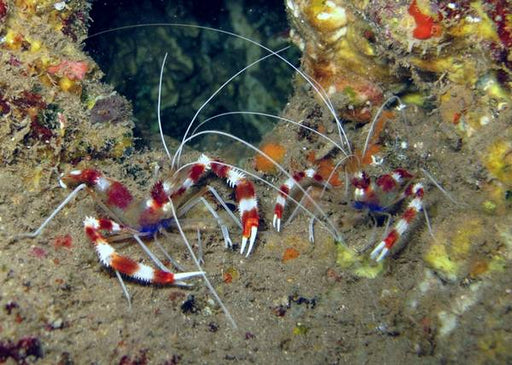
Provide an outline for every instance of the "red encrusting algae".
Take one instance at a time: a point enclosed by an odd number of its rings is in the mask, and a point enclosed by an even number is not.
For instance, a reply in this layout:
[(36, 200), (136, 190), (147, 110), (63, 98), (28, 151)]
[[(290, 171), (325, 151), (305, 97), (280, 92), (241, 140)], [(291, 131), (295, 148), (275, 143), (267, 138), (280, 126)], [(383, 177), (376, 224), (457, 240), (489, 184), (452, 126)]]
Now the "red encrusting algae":
[(416, 27), (413, 31), (413, 37), (417, 39), (424, 40), (428, 39), (432, 37), (438, 37), (441, 35), (442, 31), (440, 24), (437, 23), (435, 19), (431, 16), (422, 12), (418, 6), (416, 0), (413, 0), (410, 5), (408, 11), (410, 15), (415, 19)]
[(88, 64), (84, 61), (73, 61), (63, 60), (59, 64), (47, 67), (47, 71), (51, 74), (60, 74), (66, 77), (71, 80), (83, 80), (85, 76), (89, 69)]

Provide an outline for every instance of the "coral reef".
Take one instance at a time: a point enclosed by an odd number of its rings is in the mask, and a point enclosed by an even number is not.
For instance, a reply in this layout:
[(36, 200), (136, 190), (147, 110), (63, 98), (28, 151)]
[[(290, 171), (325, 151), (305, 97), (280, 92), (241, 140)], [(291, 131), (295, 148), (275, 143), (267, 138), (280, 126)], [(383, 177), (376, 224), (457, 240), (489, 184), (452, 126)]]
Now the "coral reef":
[[(5, 121), (1, 126), (1, 156), (3, 165), (18, 160), (31, 160), (45, 163), (53, 167), (60, 162), (77, 162), (87, 156), (98, 158), (122, 156), (126, 149), (131, 146), (132, 124), (129, 109), (121, 105), (115, 125), (91, 126), (89, 105), (101, 97), (113, 93), (111, 88), (99, 82), (101, 75), (93, 60), (84, 53), (76, 40), (84, 38), (87, 28), (87, 14), (89, 6), (84, 0), (69, 4), (65, 2), (17, 0), (11, 3), (2, 1), (0, 29), (2, 35), (0, 44), (2, 69), (0, 80), (0, 111)], [(111, 112), (116, 113), (115, 104)]]
[[(449, 109), (443, 116), (445, 122), (458, 124), (464, 133), (469, 134), (494, 118), (510, 100), (511, 80), (510, 56), (511, 28), (510, 5), (506, 0), (453, 3), (445, 2), (438, 3), (421, 0), (391, 2), (377, 1), (368, 2), (335, 0), (329, 1), (313, 1), (287, 0), (287, 10), (292, 26), (292, 38), (304, 52), (303, 63), (306, 72), (315, 78), (334, 100), (342, 99), (337, 104), (344, 118), (357, 121), (368, 121), (372, 109), (380, 105), (384, 94), (391, 93), (409, 94), (419, 91), (437, 104), (439, 108)], [(476, 105), (464, 103), (467, 93), (476, 98)]]
[(371, 107), (380, 104), (383, 99), (383, 91), (380, 84), (396, 81), (386, 64), (386, 60), (378, 55), (372, 43), (374, 37), (372, 29), (368, 23), (363, 21), (350, 4), (340, 1), (296, 1), (290, 0), (286, 2), (290, 21), (292, 25), (291, 38), (304, 53), (303, 60), (303, 67), (327, 92), (332, 97), (341, 98), (340, 104), (346, 105), (341, 110), (343, 117), (353, 120), (366, 121), (370, 118)]

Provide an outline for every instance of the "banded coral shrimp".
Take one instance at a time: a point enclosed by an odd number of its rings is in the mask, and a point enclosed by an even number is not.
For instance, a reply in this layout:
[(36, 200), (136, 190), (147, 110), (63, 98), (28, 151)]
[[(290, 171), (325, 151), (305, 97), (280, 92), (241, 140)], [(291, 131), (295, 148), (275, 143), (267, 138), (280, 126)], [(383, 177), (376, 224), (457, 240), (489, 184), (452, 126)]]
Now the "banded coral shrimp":
[[(380, 120), (381, 114), (387, 105), (398, 101), (398, 111), (405, 107), (398, 97), (392, 96), (381, 105), (369, 127), (362, 152), (351, 153), (349, 143), (347, 152), (342, 146), (343, 138), (339, 144), (327, 136), (313, 129), (286, 118), (280, 118), (283, 122), (296, 126), (300, 130), (315, 134), (331, 145), (330, 150), (325, 154), (332, 154), (337, 149), (344, 157), (334, 165), (327, 160), (322, 160), (329, 163), (322, 166), (311, 166), (305, 170), (295, 172), (293, 176), (287, 175), (287, 179), (280, 187), (275, 205), (272, 225), (279, 233), (287, 198), (294, 197), (293, 202), (301, 202), (289, 216), (284, 226), (293, 220), (299, 209), (305, 209), (303, 205), (308, 203), (316, 206), (312, 208), (318, 215), (311, 217), (308, 230), (309, 241), (314, 243), (314, 223), (320, 216), (326, 218), (325, 214), (310, 196), (313, 186), (319, 186), (322, 191), (315, 196), (321, 199), (327, 189), (332, 188), (331, 180), (337, 185), (342, 185), (336, 176), (338, 169), (345, 171), (345, 201), (350, 187), (354, 190), (351, 205), (355, 211), (369, 212), (375, 224), (380, 221), (386, 223), (385, 236), (379, 243), (374, 246), (370, 255), (371, 259), (380, 262), (388, 255), (395, 244), (404, 242), (403, 236), (409, 233), (410, 226), (416, 223), (419, 214), (424, 211), (430, 233), (431, 231), (427, 214), (423, 207), (424, 187), (409, 171), (400, 167), (396, 168), (390, 173), (385, 173), (375, 178), (370, 176), (363, 168), (371, 163), (379, 166), (382, 162), (375, 152), (379, 149), (377, 145), (378, 135), (372, 137), (373, 130), (379, 121), (377, 134), (381, 132), (389, 115)], [(406, 199), (407, 205), (402, 215), (389, 230), (393, 220), (392, 213)], [(450, 199), (455, 203), (453, 199), (435, 180), (426, 170), (422, 169), (422, 173)], [(344, 239), (335, 229), (331, 231), (332, 238), (344, 246)], [(225, 113), (228, 114), (249, 113), (269, 118), (279, 118), (265, 113), (237, 112)], [(371, 238), (365, 247), (357, 249), (360, 253), (365, 251), (372, 246)], [(204, 121), (201, 126), (213, 119), (224, 115), (217, 115)], [(344, 131), (340, 130), (339, 136), (346, 136)], [(278, 165), (276, 161), (269, 159), (273, 164)], [(314, 155), (316, 151), (311, 151), (310, 156)], [(215, 133), (215, 131), (206, 131), (205, 133)], [(316, 163), (323, 162), (320, 158)]]
[[(346, 176), (345, 183), (347, 190), (349, 183), (354, 188), (352, 207), (357, 210), (367, 211), (375, 215), (387, 215), (386, 235), (380, 243), (373, 248), (370, 257), (378, 262), (382, 261), (394, 246), (408, 230), (410, 225), (414, 222), (417, 216), (423, 209), (424, 188), (422, 184), (411, 182), (414, 177), (409, 171), (402, 168), (397, 168), (391, 173), (372, 178), (362, 167), (370, 162), (376, 165), (381, 164), (369, 148), (374, 147), (376, 138), (372, 138), (372, 133), (381, 114), (387, 104), (397, 100), (399, 109), (405, 107), (397, 97), (393, 96), (381, 106), (370, 124), (369, 131), (360, 155), (349, 155), (342, 151), (345, 155), (343, 159), (336, 164), (328, 176), (323, 176), (314, 168), (309, 169), (295, 173), (292, 179), (286, 180), (281, 187), (274, 210), (273, 225), (276, 230), (280, 232), (282, 220), (287, 198), (292, 195), (297, 185), (311, 186), (316, 183), (324, 186), (320, 197), (329, 186), (328, 182), (332, 179), (340, 165), (344, 166)], [(403, 200), (410, 200), (404, 213), (389, 232), (387, 228), (391, 222), (390, 210)], [(313, 230), (314, 218), (310, 223), (309, 233), (310, 241), (314, 242), (314, 235)], [(353, 158), (360, 167), (351, 166)], [(382, 125), (377, 128), (382, 131)], [(293, 212), (288, 221), (293, 218)], [(374, 142), (370, 145), (371, 138)]]
[[(300, 346), (295, 340), (287, 340), (287, 333), (293, 329), (299, 333), (306, 330), (312, 319), (321, 320), (332, 320), (325, 310), (322, 315), (311, 310), (316, 306), (330, 309), (329, 299), (321, 302), (313, 297), (322, 281), (321, 277), (325, 270), (323, 265), (312, 264), (299, 259), (297, 264), (304, 264), (304, 271), (284, 270), (280, 261), (276, 259), (271, 246), (276, 244), (271, 242), (267, 247), (261, 246), (250, 259), (255, 262), (242, 265), (236, 264), (240, 257), (238, 253), (221, 260), (213, 260), (211, 254), (207, 258), (207, 262), (228, 268), (235, 266), (243, 278), (231, 287), (227, 286), (224, 290), (232, 293), (228, 305), (237, 320), (244, 322), (242, 328), (250, 328), (251, 332), (242, 340), (229, 336), (230, 346), (224, 342), (221, 348), (212, 350), (222, 359), (224, 355), (234, 353), (237, 358), (251, 359), (255, 350), (251, 343), (253, 334), (258, 340), (258, 345), (276, 349), (275, 335), (267, 337), (272, 331), (273, 326), (277, 326), (278, 338), (281, 342), (277, 351), (285, 352), (298, 350)], [(197, 333), (192, 336), (196, 321), (191, 319), (179, 320), (179, 314), (176, 322), (187, 328), (178, 328), (169, 319), (169, 314), (162, 315), (166, 303), (163, 291), (152, 291), (150, 298), (142, 299), (146, 292), (130, 286), (130, 291), (135, 291), (138, 299), (144, 302), (143, 307), (136, 307), (141, 316), (137, 320), (125, 313), (124, 306), (108, 314), (114, 318), (127, 322), (116, 326), (114, 330), (129, 332), (131, 335), (123, 335), (121, 339), (128, 338), (131, 344), (136, 333), (143, 327), (143, 336), (167, 338), (173, 331), (178, 334), (172, 338), (174, 350), (185, 356), (189, 354), (196, 354), (194, 348), (201, 345), (199, 340), (195, 340)], [(98, 294), (111, 292), (112, 282), (101, 280), (95, 280), (87, 287), (93, 294), (92, 300), (97, 302), (96, 306), (118, 306), (119, 295), (116, 295), (114, 300), (97, 299)], [(335, 320), (330, 323), (326, 323), (324, 328), (331, 328), (329, 334), (325, 335), (319, 327), (311, 328), (310, 333), (319, 336), (320, 341), (327, 336), (334, 345), (333, 339), (344, 332)], [(84, 216), (79, 212), (77, 217), (59, 222), (69, 230), (71, 220), (78, 228)], [(292, 278), (303, 275), (305, 281), (295, 291), (290, 287), (295, 285)], [(161, 348), (167, 349), (164, 344), (152, 343), (152, 351)], [(282, 282), (276, 273), (283, 273), (284, 281), (292, 280), (289, 284)], [(99, 267), (94, 259), (88, 259), (91, 267)], [(272, 241), (281, 240), (275, 234), (271, 234)], [(210, 337), (217, 325), (212, 321)], [(333, 309), (335, 313), (343, 311), (342, 307)], [(112, 337), (119, 340), (119, 333), (114, 333)], [(272, 197), (280, 186), (274, 186)], [(90, 250), (86, 248), (88, 258), (92, 256)], [(248, 266), (253, 266), (252, 272), (249, 274)], [(146, 337), (139, 337), (139, 340), (147, 341)], [(211, 345), (211, 338), (204, 341)], [(115, 340), (111, 348), (117, 348)], [(120, 167), (109, 167), (114, 171)], [(115, 176), (121, 176), (120, 172), (114, 173)], [(215, 256), (225, 256), (216, 252)], [(271, 302), (271, 312), (267, 309)], [(305, 319), (306, 323), (296, 323)], [(274, 203), (272, 198), (267, 204)], [(321, 247), (319, 239), (316, 245)], [(289, 308), (289, 315), (284, 314)], [(98, 285), (98, 281), (106, 282)], [(302, 259), (308, 259), (305, 254)], [(240, 346), (235, 350), (233, 346)], [(87, 308), (93, 308), (90, 304)], [(210, 132), (201, 131), (205, 134)]]
[[(334, 190), (327, 200), (329, 207), (324, 209), (330, 214), (320, 213), (315, 209), (310, 207), (314, 213), (314, 219), (327, 217), (330, 222), (338, 222), (343, 213), (348, 221), (343, 228), (348, 232), (342, 236), (327, 229), (316, 233), (316, 243), (314, 247), (315, 252), (311, 253), (311, 246), (307, 246), (308, 224), (304, 222), (304, 218), (292, 223), (292, 228), (288, 228), (288, 233), (284, 228), (281, 236), (272, 236), (267, 238), (266, 243), (262, 250), (266, 253), (270, 250), (275, 250), (278, 246), (282, 251), (285, 247), (294, 249), (306, 258), (297, 262), (296, 266), (302, 266), (301, 270), (291, 268), (290, 263), (290, 273), (283, 273), (291, 283), (296, 283), (297, 287), (291, 290), (298, 296), (291, 296), (273, 308), (277, 316), (286, 316), (287, 311), (294, 306), (294, 300), (298, 300), (304, 303), (316, 302), (315, 297), (309, 299), (299, 295), (301, 294), (315, 292), (315, 278), (325, 277), (327, 272), (328, 279), (337, 283), (342, 282), (347, 276), (353, 280), (360, 280), (353, 277), (375, 277), (386, 268), (391, 272), (401, 272), (392, 279), (396, 288), (402, 288), (402, 285), (410, 285), (411, 280), (404, 280), (404, 276), (411, 278), (421, 269), (422, 265), (418, 263), (419, 252), (423, 251), (427, 248), (417, 243), (425, 241), (426, 230), (422, 231), (413, 226), (417, 223), (421, 226), (421, 217), (420, 213), (423, 209), (423, 197), (420, 190), (419, 179), (409, 184), (406, 184), (394, 191), (395, 195), (384, 197), (390, 200), (385, 204), (382, 200), (372, 207), (367, 207), (381, 221), (377, 224), (383, 227), (376, 230), (376, 223), (367, 227), (363, 224), (350, 222), (351, 217), (358, 214), (358, 207), (347, 207), (350, 202), (350, 194), (345, 193), (344, 198), (342, 193)], [(394, 165), (391, 170), (404, 166), (416, 173), (418, 166), (426, 166), (421, 163), (421, 159), (429, 156), (413, 156), (423, 149), (422, 140), (419, 134), (413, 134), (408, 131), (411, 123), (407, 121), (415, 113), (414, 106), (405, 114), (402, 103), (397, 98), (393, 97), (381, 105), (380, 109), (374, 118), (374, 122), (366, 126), (367, 132), (362, 134), (360, 128), (354, 128), (353, 124), (342, 126), (353, 129), (340, 131), (339, 135), (343, 136), (349, 132), (352, 137), (351, 142), (356, 146), (363, 146), (358, 158), (354, 158), (355, 152), (349, 152), (351, 147), (346, 147), (349, 143), (344, 139), (337, 141), (338, 134), (333, 129), (330, 134), (331, 140), (316, 130), (322, 119), (326, 123), (332, 123), (333, 116), (329, 113), (318, 119), (318, 114), (308, 117), (307, 108), (296, 107), (302, 115), (301, 117), (289, 116), (289, 119), (281, 117), (282, 124), (274, 132), (273, 137), (294, 153), (295, 162), (291, 159), (282, 164), (272, 163), (280, 167), (285, 166), (292, 166), (288, 171), (292, 170), (301, 171), (300, 159), (305, 160), (303, 150), (292, 147), (297, 145), (297, 135), (305, 135), (308, 140), (305, 144), (309, 147), (319, 151), (323, 143), (331, 144), (319, 159), (334, 152), (334, 156), (343, 154), (338, 161), (340, 165), (345, 164), (349, 165), (349, 157), (353, 157), (351, 174), (361, 170), (361, 160), (365, 170), (374, 172), (374, 176), (388, 176), (382, 179), (394, 178), (386, 174), (390, 171), (379, 163), (382, 156)], [(397, 296), (387, 289), (383, 289), (383, 282), (389, 281), (389, 277), (382, 281), (379, 279), (373, 282), (363, 281), (362, 285), (367, 286), (366, 290), (360, 290), (365, 293), (363, 297), (364, 305), (360, 303), (361, 312), (352, 306), (348, 310), (341, 304), (337, 307), (335, 303), (343, 303), (345, 301), (327, 296), (334, 312), (339, 315), (352, 317), (356, 313), (356, 318), (360, 315), (366, 319), (362, 321), (374, 323), (377, 333), (392, 337), (400, 335), (387, 317), (380, 314), (383, 310), (387, 313), (396, 313), (392, 307)], [(382, 255), (382, 246), (378, 243), (387, 239), (393, 231), (385, 227), (389, 222), (389, 227), (393, 227), (389, 219), (391, 215), (387, 214), (383, 220), (379, 210), (389, 209), (388, 203), (394, 203), (398, 203), (397, 197), (408, 189), (412, 192), (413, 186), (417, 187), (415, 194), (418, 193), (416, 197), (411, 197), (410, 201), (404, 202), (404, 210), (391, 211), (393, 216), (398, 223), (403, 219), (406, 223), (399, 223), (398, 228), (391, 228), (398, 231), (400, 235), (405, 232), (401, 229), (411, 228), (401, 242), (409, 245), (405, 251), (395, 250), (384, 261), (386, 254)], [(333, 239), (341, 242), (337, 245), (338, 257), (337, 264), (347, 271), (341, 275), (332, 267), (333, 263), (326, 265), (318, 256), (322, 250), (329, 246), (328, 241)], [(388, 121), (388, 126), (384, 129), (379, 117), (382, 111), (397, 101), (397, 115), (407, 117), (404, 121), (393, 118), (394, 122)], [(268, 206), (264, 210), (267, 214), (267, 221), (270, 221), (268, 213), (273, 211), (275, 199), (275, 185), (270, 194), (260, 193), (262, 204)], [(296, 278), (297, 274), (306, 277), (310, 286), (306, 289), (303, 285), (297, 284), (301, 280)], [(337, 170), (334, 165), (326, 176), (322, 177), (323, 181), (331, 181), (330, 172)], [(204, 131), (193, 132), (192, 135), (202, 133), (219, 133), (208, 128)], [(323, 322), (323, 328), (334, 329), (336, 325)], [(307, 196), (301, 201), (305, 204), (310, 199), (304, 190), (300, 191)], [(321, 200), (317, 196), (311, 200), (321, 206)], [(294, 120), (299, 120), (306, 119), (302, 125), (294, 124)], [(368, 251), (371, 247), (376, 253), (372, 259)], [(374, 237), (377, 231), (381, 232), (383, 240)], [(429, 194), (428, 201), (429, 206), (434, 199), (434, 195)], [(373, 261), (387, 262), (392, 264), (388, 265), (377, 264)], [(279, 180), (269, 177), (274, 184), (279, 184)], [(395, 132), (397, 126), (392, 124), (401, 125), (400, 132)], [(426, 180), (432, 180), (436, 186), (435, 180), (427, 175)], [(432, 234), (432, 230), (427, 222), (428, 232)], [(344, 292), (345, 296), (351, 296), (356, 294)], [(361, 199), (362, 205), (370, 203), (365, 200)], [(387, 153), (376, 153), (380, 148)], [(412, 154), (408, 154), (409, 150), (409, 144), (411, 144)], [(326, 315), (327, 318), (337, 317), (337, 315)], [(336, 260), (335, 254), (331, 251), (332, 259)], [(381, 246), (378, 250), (374, 250), (376, 244)], [(297, 326), (296, 331), (301, 332), (301, 326)], [(259, 113), (264, 117), (274, 117), (265, 114)], [(408, 282), (408, 284), (400, 284), (400, 277), (403, 282)], [(402, 173), (402, 170), (395, 170), (396, 174)], [(371, 161), (375, 161), (374, 166), (370, 166)], [(286, 176), (291, 181), (295, 177)], [(352, 184), (348, 182), (344, 187), (348, 187)], [(357, 195), (353, 202), (358, 203)], [(314, 91), (322, 94), (321, 89)], [(322, 267), (326, 271), (319, 273)], [(344, 311), (356, 311), (348, 314)], [(404, 213), (406, 218), (400, 218)], [(326, 231), (329, 239), (325, 238)], [(374, 146), (381, 143), (381, 147)], [(202, 122), (208, 123), (209, 119)], [(356, 188), (359, 182), (355, 182)], [(404, 175), (409, 173), (405, 170)], [(257, 259), (262, 259), (260, 255)], [(377, 131), (373, 132), (374, 127)], [(368, 216), (365, 212), (364, 217)], [(214, 116), (214, 118), (223, 116)], [(285, 255), (282, 260), (285, 261)], [(318, 266), (313, 268), (310, 266)]]
[[(97, 203), (111, 216), (117, 218), (115, 222), (107, 219), (85, 218), (85, 232), (95, 246), (100, 259), (104, 266), (114, 269), (120, 279), (120, 273), (140, 281), (161, 284), (179, 282), (190, 277), (202, 275), (202, 271), (172, 275), (150, 251), (144, 248), (147, 254), (160, 269), (156, 271), (123, 256), (119, 256), (102, 232), (121, 233), (121, 237), (132, 236), (143, 247), (140, 237), (151, 235), (161, 228), (166, 228), (172, 223), (170, 218), (161, 219), (161, 214), (153, 211), (157, 208), (175, 213), (173, 205), (166, 205), (167, 198), (171, 195), (180, 195), (196, 182), (205, 170), (212, 169), (220, 177), (227, 178), (230, 185), (238, 188), (237, 199), (241, 205), (242, 220), (245, 224), (241, 250), (243, 254), (247, 245), (247, 256), (251, 251), (255, 242), (258, 217), (255, 208), (254, 195), (252, 186), (237, 168), (202, 156), (194, 163), (190, 163), (180, 167), (174, 177), (178, 184), (173, 188), (171, 183), (166, 187), (165, 183), (157, 182), (152, 189), (151, 198), (142, 206), (136, 204), (130, 192), (120, 183), (107, 177), (98, 170), (87, 168), (72, 171), (62, 176), (60, 180), (61, 187), (68, 187), (74, 190), (37, 230), (23, 237), (36, 238), (61, 209), (83, 189), (87, 189), (95, 198)], [(222, 230), (226, 245), (231, 243), (225, 225)], [(144, 222), (140, 221), (136, 229), (132, 219), (140, 219), (144, 216)], [(256, 61), (239, 72), (243, 72), (257, 62), (263, 61), (266, 57)], [(183, 235), (178, 220), (174, 217), (174, 221)], [(193, 135), (190, 139), (206, 133), (204, 131)], [(275, 57), (278, 53), (265, 49)], [(126, 289), (122, 283), (125, 295), (129, 297)], [(193, 119), (198, 115), (202, 108), (200, 108)], [(181, 154), (183, 144), (178, 151)], [(229, 84), (233, 77), (224, 84)], [(246, 222), (245, 213), (249, 215)], [(223, 136), (230, 137), (225, 132)], [(223, 132), (211, 131), (219, 134)], [(183, 172), (184, 177), (178, 173)], [(174, 193), (169, 192), (174, 189)], [(201, 28), (211, 30), (205, 27)]]

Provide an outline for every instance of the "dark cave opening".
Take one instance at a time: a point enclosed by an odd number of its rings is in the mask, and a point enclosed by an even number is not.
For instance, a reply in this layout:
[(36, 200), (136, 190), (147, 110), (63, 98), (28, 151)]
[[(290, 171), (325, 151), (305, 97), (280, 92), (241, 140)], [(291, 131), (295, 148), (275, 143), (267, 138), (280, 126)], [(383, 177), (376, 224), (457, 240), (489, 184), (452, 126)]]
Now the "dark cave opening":
[[(160, 68), (165, 52), (169, 54), (164, 74), (161, 111), (164, 133), (178, 140), (182, 137), (190, 121), (203, 102), (219, 87), (234, 74), (252, 62), (266, 55), (266, 51), (246, 41), (213, 31), (172, 25), (158, 26), (139, 26), (143, 24), (168, 23), (181, 23), (215, 28), (232, 32), (246, 36), (274, 50), (288, 46), (288, 26), (282, 0), (249, 0), (233, 2), (226, 0), (217, 0), (206, 3), (202, 1), (145, 1), (121, 0), (117, 1), (94, 1), (90, 15), (92, 19), (89, 35), (93, 35), (104, 30), (113, 30), (86, 40), (86, 49), (99, 65), (105, 74), (105, 80), (132, 102), (136, 122), (135, 135), (145, 141), (158, 136), (157, 113), (157, 99)], [(293, 70), (275, 57), (269, 57), (246, 71), (226, 86), (201, 112), (196, 123), (217, 114), (242, 110), (278, 114), (283, 108), (292, 89)], [(261, 117), (236, 115), (223, 117), (210, 122), (205, 128), (226, 131), (253, 143), (258, 142), (275, 122)], [(204, 149), (221, 148), (223, 144), (232, 142), (218, 136), (210, 136), (192, 141), (192, 146)], [(282, 54), (293, 63), (298, 64), (299, 52), (292, 47)]]

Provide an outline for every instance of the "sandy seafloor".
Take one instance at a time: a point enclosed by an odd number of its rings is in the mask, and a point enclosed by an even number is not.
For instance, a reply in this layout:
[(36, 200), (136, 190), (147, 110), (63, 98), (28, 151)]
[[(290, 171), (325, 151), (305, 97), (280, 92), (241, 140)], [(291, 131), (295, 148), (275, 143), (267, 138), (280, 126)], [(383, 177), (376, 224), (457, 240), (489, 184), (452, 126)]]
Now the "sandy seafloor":
[[(205, 210), (197, 209), (185, 217), (190, 228), (209, 226), (201, 235), (205, 246), (204, 269), (239, 327), (234, 330), (199, 278), (190, 289), (148, 286), (126, 282), (132, 298), (131, 310), (113, 273), (102, 268), (82, 229), (83, 217), (102, 213), (84, 192), (64, 209), (38, 238), (12, 241), (13, 235), (35, 229), (68, 194), (58, 186), (58, 172), (45, 174), (36, 189), (32, 188), (33, 163), (29, 161), (5, 165), (0, 170), (0, 347), (27, 337), (38, 338), (40, 359), (30, 356), (24, 360), (44, 364), (166, 364), (273, 363), (315, 364), (476, 363), (488, 364), (512, 362), (512, 297), (511, 270), (512, 246), (510, 206), (489, 215), (481, 206), (487, 196), (480, 188), (490, 179), (481, 162), (488, 143), (502, 135), (512, 116), (507, 110), (470, 138), (463, 138), (450, 126), (441, 123), (436, 112), (408, 105), (402, 117), (389, 122), (381, 135), (383, 165), (367, 168), (374, 177), (401, 166), (416, 174), (426, 185), (425, 203), (430, 216), (431, 233), (422, 215), (402, 243), (404, 247), (387, 258), (382, 273), (375, 278), (365, 278), (337, 264), (337, 247), (330, 235), (317, 224), (315, 244), (307, 241), (307, 220), (302, 214), (278, 234), (271, 227), (275, 191), (260, 183), (256, 183), (261, 210), (261, 229), (254, 252), (247, 258), (225, 248), (219, 231), (212, 229)], [(348, 247), (360, 249), (382, 238), (384, 226), (374, 228), (371, 220), (360, 218), (342, 189), (332, 190), (319, 202), (340, 230)], [(122, 181), (142, 198), (149, 189), (155, 161), (166, 161), (158, 144), (149, 152), (138, 152), (123, 162), (107, 160), (89, 162), (111, 177)], [(284, 167), (296, 169), (304, 168), (307, 152), (325, 150), (325, 142), (281, 124), (270, 135), (287, 149)], [(451, 280), (429, 267), (423, 257), (434, 242), (454, 240), (453, 235), (465, 238), (470, 248), (459, 258), (462, 268)], [(300, 84), (283, 114), (295, 120), (307, 119), (311, 126), (323, 126), (331, 138), (337, 138), (331, 117)], [(188, 270), (195, 270), (179, 236), (173, 230), (170, 237), (160, 237), (161, 242)], [(346, 130), (354, 146), (362, 146), (368, 130), (349, 123)], [(421, 167), (430, 172), (458, 202), (453, 203), (421, 174)], [(231, 163), (240, 150), (233, 145), (224, 150), (206, 151)], [(148, 262), (132, 243), (116, 244), (120, 250)], [(57, 247), (54, 240), (69, 234), (73, 240), (70, 248)], [(283, 253), (288, 248), (296, 248), (300, 257), (283, 262)], [(230, 199), (229, 190), (220, 181), (213, 182), (226, 197)], [(238, 243), (242, 234), (233, 225), (230, 235)], [(499, 268), (486, 263), (499, 256)], [(277, 185), (283, 177), (269, 177)], [(193, 229), (188, 235), (193, 241), (197, 235)], [(226, 280), (225, 272), (232, 274), (232, 281)], [(468, 237), (458, 232), (473, 231)], [(335, 162), (341, 158), (340, 154), (333, 154)], [(243, 167), (253, 169), (250, 160)], [(185, 160), (197, 157), (193, 152)]]
[[(429, 269), (421, 257), (432, 241), (423, 217), (405, 240), (406, 247), (386, 261), (384, 272), (374, 279), (362, 278), (336, 265), (336, 245), (324, 229), (317, 227), (315, 244), (307, 242), (307, 221), (302, 215), (278, 234), (270, 228), (274, 193), (261, 184), (256, 184), (262, 213), (262, 225), (255, 250), (249, 258), (224, 248), (219, 231), (204, 231), (205, 257), (204, 268), (239, 327), (234, 330), (199, 279), (190, 289), (144, 286), (134, 283), (127, 283), (133, 302), (130, 310), (115, 276), (101, 267), (83, 232), (81, 222), (85, 216), (99, 214), (92, 200), (83, 194), (63, 210), (37, 239), (12, 242), (7, 236), (36, 228), (68, 193), (57, 185), (57, 174), (38, 192), (29, 192), (24, 185), (24, 177), (30, 174), (22, 163), (2, 168), (0, 182), (1, 251), (0, 262), (0, 338), (14, 340), (27, 336), (38, 337), (44, 355), (37, 363), (57, 364), (119, 363), (123, 358), (126, 363), (201, 363), (307, 363), (311, 364), (398, 363), (504, 363), (511, 360), (510, 344), (512, 287), (510, 283), (510, 261), (505, 262), (504, 270), (469, 280), (446, 281)], [(434, 236), (461, 229), (471, 219), (481, 220), (486, 230), (481, 247), (505, 246), (496, 231), (509, 232), (510, 214), (495, 217), (478, 212), (481, 201), (473, 182), (479, 171), (477, 152), (480, 141), (493, 137), (488, 135), (472, 139), (460, 149), (453, 148), (453, 142), (438, 130), (435, 118), (412, 106), (406, 110), (406, 121), (391, 123), (384, 133), (389, 140), (407, 140), (409, 147), (422, 142), (421, 148), (410, 148), (403, 159), (403, 167), (413, 170), (421, 166), (429, 170), (460, 203), (452, 203), (427, 181), (426, 201)], [(104, 161), (97, 166), (114, 178), (122, 180), (134, 191), (146, 191), (152, 174), (151, 163), (163, 155), (156, 152), (137, 154), (129, 161), (123, 163)], [(376, 241), (382, 234), (383, 226), (374, 233), (371, 221), (341, 227), (347, 244), (352, 247), (363, 247), (375, 233)], [(330, 193), (321, 203), (336, 224), (352, 217), (355, 212), (344, 202), (342, 189)], [(301, 142), (317, 148), (321, 142), (298, 140), (291, 127), (280, 126), (272, 135), (280, 137), (295, 161), (304, 155)], [(193, 270), (180, 238), (173, 236), (160, 239), (176, 259)], [(316, 100), (297, 95), (286, 108), (286, 115), (293, 117), (316, 104)], [(72, 248), (55, 248), (55, 238), (68, 234), (72, 237)], [(290, 247), (296, 248), (301, 256), (286, 262), (282, 261), (283, 251)], [(195, 297), (194, 309), (185, 313), (181, 305), (190, 295)], [(362, 143), (365, 134), (360, 130), (348, 130), (355, 143)], [(135, 178), (126, 173), (134, 164), (142, 168)], [(231, 283), (224, 281), (224, 272), (236, 272)], [(234, 241), (239, 241), (240, 233), (234, 226), (231, 231)], [(204, 217), (205, 211), (195, 211), (190, 218)], [(136, 256), (133, 245), (122, 245)]]

